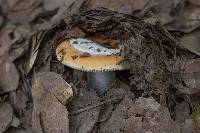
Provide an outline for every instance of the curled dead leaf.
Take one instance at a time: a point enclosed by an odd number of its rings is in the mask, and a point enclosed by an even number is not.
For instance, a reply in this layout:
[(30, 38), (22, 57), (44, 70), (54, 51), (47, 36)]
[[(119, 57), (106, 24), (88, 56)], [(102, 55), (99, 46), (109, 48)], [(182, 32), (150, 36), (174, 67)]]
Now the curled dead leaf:
[(30, 42), (31, 40), (31, 44), (30, 48), (31, 47), (29, 52), (27, 61), (25, 65), (25, 73), (28, 74), (32, 68), (34, 64), (39, 51), (39, 48), (41, 44), (42, 40), (46, 33), (45, 31), (40, 31), (36, 33), (31, 37)]

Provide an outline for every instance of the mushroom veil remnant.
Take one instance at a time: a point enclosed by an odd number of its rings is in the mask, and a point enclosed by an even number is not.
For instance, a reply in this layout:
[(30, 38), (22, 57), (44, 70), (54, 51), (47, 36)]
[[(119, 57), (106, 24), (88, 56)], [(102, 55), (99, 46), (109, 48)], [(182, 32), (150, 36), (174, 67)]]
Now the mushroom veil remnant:
[(98, 94), (102, 95), (111, 87), (112, 83), (115, 79), (115, 72), (113, 71), (119, 70), (123, 70), (124, 68), (120, 63), (123, 59), (123, 58), (120, 54), (120, 49), (118, 48), (108, 48), (103, 45), (101, 45), (90, 40), (82, 38), (75, 38), (67, 40), (66, 40), (59, 44), (56, 50), (57, 59), (63, 63), (61, 64), (63, 64), (74, 69), (75, 69), (87, 72), (88, 83), (89, 87), (94, 88), (98, 93)]

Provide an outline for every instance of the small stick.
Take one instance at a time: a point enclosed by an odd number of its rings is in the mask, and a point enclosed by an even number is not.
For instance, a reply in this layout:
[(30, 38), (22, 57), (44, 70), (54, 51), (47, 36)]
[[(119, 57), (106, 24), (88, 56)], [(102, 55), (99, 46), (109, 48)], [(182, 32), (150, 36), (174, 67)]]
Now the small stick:
[(103, 105), (107, 103), (111, 102), (115, 100), (121, 99), (124, 97), (113, 97), (115, 98), (111, 98), (102, 102), (96, 103), (85, 107), (85, 108), (75, 111), (71, 112), (71, 113), (68, 114), (70, 115), (77, 115), (81, 113), (89, 110)]

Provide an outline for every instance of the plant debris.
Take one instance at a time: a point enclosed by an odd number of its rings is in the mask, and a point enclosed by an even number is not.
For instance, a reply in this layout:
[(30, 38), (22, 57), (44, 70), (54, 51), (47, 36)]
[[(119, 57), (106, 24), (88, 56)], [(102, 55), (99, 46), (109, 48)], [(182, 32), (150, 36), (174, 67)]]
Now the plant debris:
[[(77, 133), (86, 132), (91, 132), (97, 121), (99, 116), (100, 108), (101, 107), (97, 106), (93, 108), (89, 109), (85, 111), (78, 111), (76, 110), (87, 108), (88, 105), (92, 105), (97, 104), (98, 106), (99, 102), (99, 99), (95, 91), (93, 90), (88, 90), (86, 87), (82, 86), (84, 87), (80, 87), (78, 91), (79, 91), (79, 96), (78, 94), (75, 98), (67, 107), (69, 111), (69, 114), (71, 114), (69, 118), (70, 118), (70, 132), (79, 132)], [(75, 112), (77, 113), (74, 113)]]
[(69, 127), (68, 112), (64, 105), (66, 104), (69, 99), (73, 94), (71, 86), (66, 83), (60, 76), (56, 74), (51, 72), (52, 73), (45, 72), (47, 73), (40, 73), (36, 75), (32, 88), (33, 102), (32, 123), (34, 132), (60, 132), (64, 131), (67, 133), (69, 132)]
[(6, 131), (6, 130), (9, 126), (9, 125), (12, 121), (13, 115), (13, 111), (11, 105), (8, 103), (2, 103), (4, 104), (0, 105), (0, 132), (2, 132)]
[[(129, 133), (152, 132), (158, 133), (162, 132), (171, 133), (199, 133), (199, 118), (200, 66), (199, 24), (200, 5), (198, 0), (176, 0), (174, 1), (146, 0), (45, 0), (0, 0), (0, 72), (1, 76), (0, 83), (0, 132), (4, 133), (47, 132), (79, 132), (83, 133), (90, 132), (94, 133), (99, 132), (103, 133), (112, 132), (118, 133), (125, 132)], [(57, 58), (55, 52), (58, 45), (64, 41), (78, 38), (88, 39), (99, 44), (103, 44), (108, 48), (121, 48), (117, 53), (125, 59), (118, 64), (126, 68), (126, 70), (116, 71), (116, 81), (114, 81), (111, 88), (102, 96), (98, 96), (94, 90), (88, 86), (86, 73), (81, 71), (75, 70), (63, 65)], [(84, 51), (80, 56), (88, 59), (92, 54)], [(80, 57), (72, 56), (72, 60), (76, 60)], [(95, 50), (101, 52), (99, 48)]]

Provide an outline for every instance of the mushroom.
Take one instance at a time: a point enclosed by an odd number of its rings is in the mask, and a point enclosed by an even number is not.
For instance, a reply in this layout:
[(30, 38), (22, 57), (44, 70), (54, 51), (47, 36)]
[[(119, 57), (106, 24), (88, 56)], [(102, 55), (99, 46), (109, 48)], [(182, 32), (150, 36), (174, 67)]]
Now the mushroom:
[(74, 69), (75, 69), (87, 72), (88, 86), (95, 89), (99, 95), (102, 95), (111, 87), (112, 83), (115, 79), (115, 72), (113, 71), (119, 70), (123, 70), (124, 68), (120, 63), (123, 59), (124, 58), (118, 54), (120, 54), (120, 50), (118, 47), (117, 49), (104, 47), (105, 46), (96, 43), (90, 40), (82, 38), (75, 38), (77, 39), (71, 38), (73, 39), (66, 40), (61, 43), (57, 46), (56, 52), (57, 58), (60, 61), (65, 65)]

